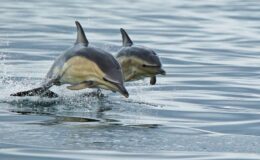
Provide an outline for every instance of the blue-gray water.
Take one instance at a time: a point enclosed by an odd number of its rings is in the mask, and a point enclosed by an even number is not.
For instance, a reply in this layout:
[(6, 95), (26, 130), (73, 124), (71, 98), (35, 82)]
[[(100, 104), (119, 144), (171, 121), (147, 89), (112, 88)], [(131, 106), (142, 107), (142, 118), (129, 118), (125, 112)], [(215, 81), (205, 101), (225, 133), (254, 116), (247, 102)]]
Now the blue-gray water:
[[(120, 1), (114, 0), (107, 1), (55, 0), (50, 1), (34, 0), (19, 1), (1, 0), (0, 13), (0, 160), (21, 158), (25, 160), (36, 159), (51, 159), (55, 160), (64, 159), (183, 159), (191, 160), (200, 159), (210, 160), (237, 159), (260, 159), (260, 23), (260, 2), (256, 0), (220, 0), (216, 1), (170, 0), (159, 1), (143, 0)], [(9, 97), (10, 93), (32, 88), (38, 86), (55, 58), (74, 43), (76, 35), (75, 20), (79, 20), (85, 29), (86, 34), (91, 44), (106, 50), (114, 54), (121, 48), (121, 37), (119, 28), (123, 27), (127, 30), (135, 44), (154, 48), (160, 57), (168, 76), (158, 76), (158, 83), (154, 86), (149, 86), (149, 79), (126, 84), (130, 94), (129, 100), (118, 94), (105, 91), (106, 97), (101, 99), (82, 96), (90, 90), (75, 92), (67, 90), (63, 87), (53, 87), (53, 91), (59, 94), (59, 98), (53, 99), (33, 97), (27, 98)]]

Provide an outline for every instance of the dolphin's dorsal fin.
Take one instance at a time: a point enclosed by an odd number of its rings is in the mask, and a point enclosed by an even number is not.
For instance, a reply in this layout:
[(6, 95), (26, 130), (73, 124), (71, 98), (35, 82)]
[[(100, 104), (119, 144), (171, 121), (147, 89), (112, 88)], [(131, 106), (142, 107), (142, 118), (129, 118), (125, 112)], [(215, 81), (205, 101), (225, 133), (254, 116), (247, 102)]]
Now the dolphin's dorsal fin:
[(77, 44), (81, 43), (87, 46), (88, 46), (89, 43), (86, 37), (83, 29), (81, 25), (78, 21), (75, 21), (77, 28), (77, 38), (75, 44)]
[(123, 46), (132, 46), (133, 44), (132, 40), (130, 38), (126, 32), (123, 28), (120, 28), (121, 34), (122, 34)]

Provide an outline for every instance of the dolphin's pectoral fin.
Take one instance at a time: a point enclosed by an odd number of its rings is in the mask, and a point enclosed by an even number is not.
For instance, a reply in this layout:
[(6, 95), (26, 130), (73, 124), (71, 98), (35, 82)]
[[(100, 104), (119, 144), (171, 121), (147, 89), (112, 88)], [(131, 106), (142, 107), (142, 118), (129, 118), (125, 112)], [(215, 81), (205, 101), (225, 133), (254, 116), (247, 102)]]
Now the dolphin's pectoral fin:
[(151, 85), (155, 85), (156, 83), (156, 76), (152, 76), (154, 77), (151, 77), (150, 82)]
[(74, 85), (68, 86), (67, 89), (74, 90), (79, 90), (87, 88), (91, 88), (94, 87), (95, 83), (92, 81), (85, 81)]

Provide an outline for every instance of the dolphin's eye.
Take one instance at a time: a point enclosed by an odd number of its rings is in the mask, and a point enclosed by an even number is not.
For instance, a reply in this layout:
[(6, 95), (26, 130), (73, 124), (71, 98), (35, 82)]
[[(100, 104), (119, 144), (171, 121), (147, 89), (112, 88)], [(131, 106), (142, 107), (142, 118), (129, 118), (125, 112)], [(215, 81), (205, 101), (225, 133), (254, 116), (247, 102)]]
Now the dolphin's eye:
[(160, 66), (158, 65), (149, 65), (143, 64), (142, 67), (151, 68), (160, 68)]

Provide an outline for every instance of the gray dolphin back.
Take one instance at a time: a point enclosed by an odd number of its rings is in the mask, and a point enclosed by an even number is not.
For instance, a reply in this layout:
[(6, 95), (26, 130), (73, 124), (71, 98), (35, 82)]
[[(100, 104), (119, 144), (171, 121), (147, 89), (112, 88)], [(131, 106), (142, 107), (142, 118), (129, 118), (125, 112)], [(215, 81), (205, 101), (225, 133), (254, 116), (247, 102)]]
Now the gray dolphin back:
[(121, 32), (123, 45), (125, 47), (134, 45), (133, 44), (133, 42), (132, 41), (125, 30), (122, 28), (121, 27), (120, 32)]

